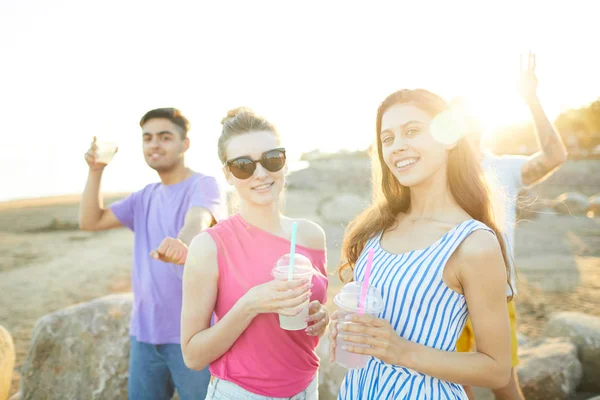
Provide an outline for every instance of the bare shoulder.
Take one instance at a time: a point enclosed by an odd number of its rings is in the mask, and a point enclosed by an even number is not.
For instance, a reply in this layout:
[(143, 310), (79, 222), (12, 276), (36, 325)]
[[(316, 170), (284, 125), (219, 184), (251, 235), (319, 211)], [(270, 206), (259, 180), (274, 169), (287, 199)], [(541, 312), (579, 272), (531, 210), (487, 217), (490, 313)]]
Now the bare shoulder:
[(458, 250), (461, 255), (468, 257), (480, 258), (489, 256), (501, 252), (500, 245), (494, 233), (484, 229), (478, 229), (465, 238)]
[[(208, 232), (204, 231), (199, 234), (193, 238), (190, 244), (188, 255), (188, 261), (205, 261), (211, 259), (216, 259), (217, 251), (217, 246), (214, 240)], [(197, 264), (196, 262), (191, 265)], [(186, 262), (187, 267), (188, 262)]]
[(305, 247), (318, 250), (324, 250), (326, 245), (326, 235), (324, 229), (318, 224), (307, 219), (288, 219), (292, 222), (297, 222), (298, 226), (298, 232), (297, 243)]
[(456, 254), (462, 272), (467, 272), (488, 273), (493, 269), (500, 268), (505, 269), (504, 261), (500, 245), (495, 234), (487, 230), (479, 229), (467, 236), (458, 248)]

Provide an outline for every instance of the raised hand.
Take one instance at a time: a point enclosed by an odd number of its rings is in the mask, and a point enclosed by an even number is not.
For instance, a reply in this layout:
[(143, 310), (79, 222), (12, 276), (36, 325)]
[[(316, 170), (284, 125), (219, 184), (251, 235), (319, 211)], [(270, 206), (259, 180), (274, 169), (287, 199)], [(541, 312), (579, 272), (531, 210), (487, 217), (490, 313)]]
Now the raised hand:
[(535, 73), (536, 65), (536, 55), (530, 51), (527, 56), (527, 60), (526, 65), (523, 61), (523, 56), (520, 57), (520, 77), (518, 83), (518, 90), (520, 94), (527, 103), (536, 99), (537, 99), (537, 91), (538, 81)]
[(90, 169), (95, 170), (102, 170), (107, 164), (100, 164), (96, 163), (98, 156), (98, 147), (96, 143), (97, 139), (95, 135), (90, 147), (84, 156), (85, 160), (90, 168)]
[(170, 237), (166, 237), (161, 243), (157, 249), (150, 252), (150, 256), (154, 259), (173, 264), (184, 265), (187, 257), (188, 252), (188, 248), (186, 244), (179, 239)]
[[(108, 162), (99, 162), (99, 147), (97, 143), (97, 138), (95, 135), (89, 149), (85, 154), (84, 157), (87, 163), (91, 170), (99, 171), (104, 169)], [(114, 148), (114, 153), (118, 152), (118, 148)]]

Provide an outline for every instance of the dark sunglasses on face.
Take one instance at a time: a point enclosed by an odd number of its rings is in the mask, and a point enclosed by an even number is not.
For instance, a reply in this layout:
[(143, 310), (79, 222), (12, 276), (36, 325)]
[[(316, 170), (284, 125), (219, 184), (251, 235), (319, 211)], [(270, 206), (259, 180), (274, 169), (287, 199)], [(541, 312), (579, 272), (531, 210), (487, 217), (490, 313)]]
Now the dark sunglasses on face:
[(247, 156), (240, 157), (226, 161), (225, 164), (233, 175), (238, 179), (248, 179), (253, 175), (256, 169), (256, 164), (260, 163), (267, 171), (274, 172), (280, 171), (284, 167), (286, 160), (285, 148), (277, 148), (265, 152), (259, 160), (254, 160)]

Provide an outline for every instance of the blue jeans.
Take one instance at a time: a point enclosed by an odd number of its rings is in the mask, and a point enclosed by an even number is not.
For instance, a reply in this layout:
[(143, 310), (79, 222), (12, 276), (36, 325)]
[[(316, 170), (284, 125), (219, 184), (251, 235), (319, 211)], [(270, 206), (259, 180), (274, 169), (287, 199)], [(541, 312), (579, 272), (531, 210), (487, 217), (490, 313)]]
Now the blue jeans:
[(156, 345), (139, 342), (131, 335), (130, 340), (130, 355), (128, 389), (128, 397), (132, 400), (170, 400), (176, 388), (181, 400), (205, 400), (210, 377), (208, 367), (201, 371), (191, 370), (185, 365), (180, 344), (168, 344)]

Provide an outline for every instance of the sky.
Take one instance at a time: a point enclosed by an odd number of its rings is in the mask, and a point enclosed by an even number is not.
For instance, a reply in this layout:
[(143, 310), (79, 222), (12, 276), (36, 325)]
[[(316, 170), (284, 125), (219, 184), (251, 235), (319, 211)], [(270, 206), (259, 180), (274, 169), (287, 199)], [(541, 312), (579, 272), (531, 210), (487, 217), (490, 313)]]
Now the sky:
[(82, 192), (88, 170), (83, 157), (93, 137), (117, 141), (120, 150), (106, 170), (102, 187), (103, 191), (133, 191), (159, 178), (143, 163), (139, 119), (149, 108), (177, 106), (191, 120), (191, 147), (185, 160), (195, 170), (219, 175), (216, 143), (220, 130), (220, 121), (228, 109), (243, 105), (253, 108), (276, 124), (292, 159), (314, 149), (325, 151), (365, 149), (374, 138), (374, 120), (378, 102), (397, 89), (422, 87), (449, 99), (459, 95), (469, 96), (489, 127), (526, 120), (529, 113), (514, 89), (519, 70), (519, 56), (530, 49), (537, 53), (538, 94), (551, 119), (567, 108), (582, 106), (600, 97), (600, 54), (597, 49), (597, 18), (600, 6), (593, 1), (548, 2), (422, 1), (403, 2), (395, 1), (218, 1), (148, 1), (0, 0), (0, 108), (3, 128), (0, 152), (0, 200)]

